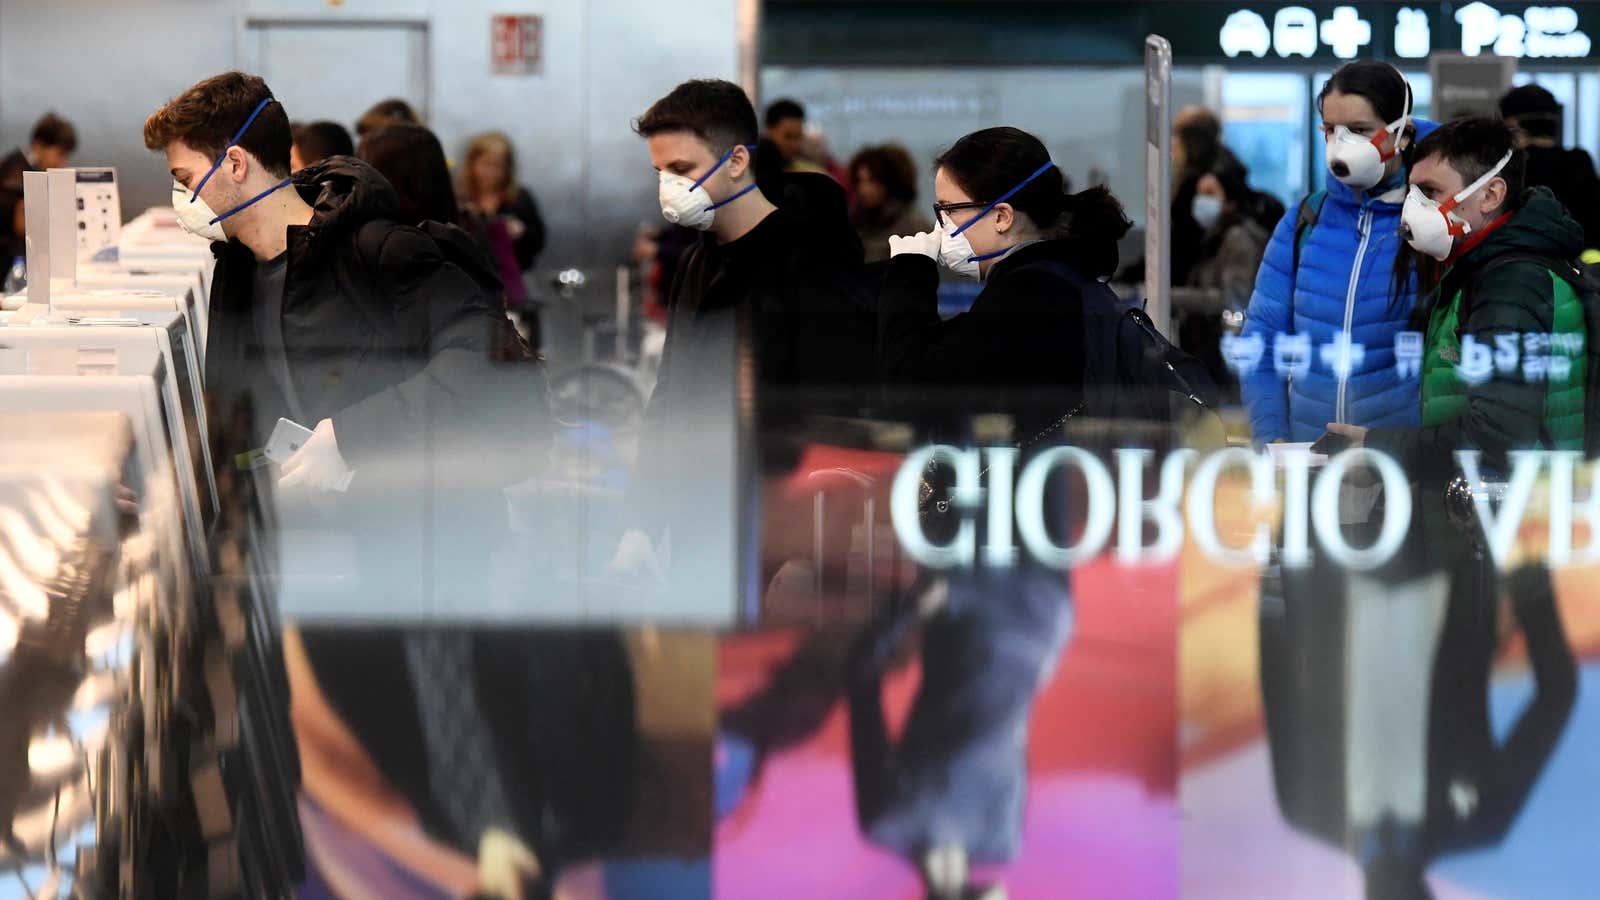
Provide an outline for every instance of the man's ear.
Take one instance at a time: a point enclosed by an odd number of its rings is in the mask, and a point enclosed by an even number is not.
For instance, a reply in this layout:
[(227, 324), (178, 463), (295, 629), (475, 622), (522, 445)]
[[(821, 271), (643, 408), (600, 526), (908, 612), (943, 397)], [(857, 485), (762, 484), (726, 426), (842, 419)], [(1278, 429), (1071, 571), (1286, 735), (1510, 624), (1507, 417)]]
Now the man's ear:
[(730, 178), (736, 180), (741, 178), (753, 168), (753, 155), (747, 145), (736, 145), (726, 165), (729, 169)]
[(1492, 217), (1497, 216), (1505, 210), (1508, 198), (1508, 184), (1503, 178), (1495, 177), (1488, 182), (1482, 189), (1483, 197), (1481, 208), (1485, 215)]
[(251, 160), (242, 148), (236, 145), (231, 147), (226, 151), (227, 161), (226, 165), (230, 178), (236, 183), (242, 183), (249, 174), (251, 167)]

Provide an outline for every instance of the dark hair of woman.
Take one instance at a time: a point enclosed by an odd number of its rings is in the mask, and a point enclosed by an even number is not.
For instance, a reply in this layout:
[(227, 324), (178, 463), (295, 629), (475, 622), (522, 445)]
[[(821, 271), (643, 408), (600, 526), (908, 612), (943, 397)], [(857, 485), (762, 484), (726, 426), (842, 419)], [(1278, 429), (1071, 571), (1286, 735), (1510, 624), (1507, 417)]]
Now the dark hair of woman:
[(1207, 174), (1216, 179), (1221, 187), (1226, 201), (1234, 203), (1240, 215), (1248, 215), (1254, 196), (1253, 192), (1235, 170), (1227, 167), (1218, 167)]
[(1174, 137), (1179, 144), (1184, 163), (1183, 171), (1180, 175), (1206, 172), (1216, 168), (1222, 155), (1221, 123), (1212, 111), (1201, 108), (1190, 108), (1181, 112), (1174, 126)]
[[(1080, 257), (1106, 261), (1094, 267), (1116, 269), (1116, 244), (1132, 226), (1119, 200), (1103, 185), (1068, 194), (1066, 178), (1058, 166), (1052, 166), (1005, 201), (1048, 235), (1081, 245)], [(988, 203), (1006, 194), (1051, 160), (1047, 148), (1035, 136), (1013, 127), (996, 127), (978, 131), (963, 137), (937, 158), (934, 165), (942, 170), (976, 201)], [(1087, 274), (1101, 275), (1107, 272), (1096, 271)]]
[(1398, 120), (1405, 112), (1410, 89), (1405, 79), (1392, 64), (1373, 60), (1357, 60), (1340, 66), (1324, 85), (1317, 98), (1319, 110), (1326, 97), (1333, 91), (1366, 99), (1380, 119), (1387, 124)]
[(408, 225), (415, 225), (425, 220), (454, 224), (459, 222), (460, 213), (445, 156), (437, 137), (425, 127), (409, 124), (395, 124), (362, 138), (358, 155), (387, 179), (399, 195), (401, 204), (399, 220)]
[(905, 203), (912, 203), (916, 197), (916, 167), (907, 151), (895, 143), (864, 147), (850, 160), (848, 171), (852, 179), (864, 168), (872, 180), (883, 186), (887, 198)]

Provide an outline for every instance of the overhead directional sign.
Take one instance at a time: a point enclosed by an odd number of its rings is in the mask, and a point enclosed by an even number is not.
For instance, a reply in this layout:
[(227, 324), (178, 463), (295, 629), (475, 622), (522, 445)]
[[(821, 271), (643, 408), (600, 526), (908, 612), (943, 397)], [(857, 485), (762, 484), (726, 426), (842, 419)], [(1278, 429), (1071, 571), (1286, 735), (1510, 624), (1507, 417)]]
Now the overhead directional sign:
[[(1580, 59), (1589, 57), (1592, 43), (1578, 7), (1517, 4), (1491, 4), (1480, 0), (1454, 10), (1448, 17), (1437, 7), (1397, 7), (1372, 3), (1334, 6), (1321, 12), (1306, 5), (1251, 5), (1229, 11), (1217, 33), (1217, 47), (1226, 58), (1294, 60), (1330, 55), (1341, 60), (1374, 53), (1375, 38), (1392, 34), (1388, 51), (1401, 58), (1426, 58), (1431, 51), (1458, 51), (1467, 57), (1485, 54), (1517, 59)], [(1190, 57), (1195, 47), (1176, 46), (1175, 53)]]

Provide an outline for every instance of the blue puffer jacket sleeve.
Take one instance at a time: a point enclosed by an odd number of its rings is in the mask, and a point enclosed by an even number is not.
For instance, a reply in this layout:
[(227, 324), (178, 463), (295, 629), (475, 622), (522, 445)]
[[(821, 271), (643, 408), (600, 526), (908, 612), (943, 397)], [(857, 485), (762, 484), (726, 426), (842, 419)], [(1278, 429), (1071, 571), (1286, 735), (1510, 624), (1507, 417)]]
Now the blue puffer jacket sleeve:
[(1279, 222), (1267, 247), (1247, 311), (1241, 337), (1260, 336), (1263, 352), (1259, 364), (1241, 380), (1242, 397), (1248, 414), (1253, 438), (1262, 444), (1289, 437), (1289, 424), (1287, 386), (1276, 374), (1272, 361), (1272, 349), (1276, 335), (1291, 331), (1292, 297), (1294, 286), (1293, 244), (1296, 219), (1295, 210), (1290, 210)]

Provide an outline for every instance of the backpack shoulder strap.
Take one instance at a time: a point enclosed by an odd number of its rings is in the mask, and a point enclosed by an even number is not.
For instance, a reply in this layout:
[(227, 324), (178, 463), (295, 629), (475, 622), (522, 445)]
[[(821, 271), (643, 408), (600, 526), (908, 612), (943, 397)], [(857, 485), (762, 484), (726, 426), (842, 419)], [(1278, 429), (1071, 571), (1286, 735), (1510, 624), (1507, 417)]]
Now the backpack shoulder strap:
[(1471, 271), (1462, 283), (1462, 301), (1457, 313), (1457, 325), (1458, 333), (1464, 328), (1474, 306), (1479, 285), (1488, 274), (1507, 265), (1521, 263), (1536, 263), (1567, 282), (1581, 295), (1588, 287), (1585, 276), (1571, 261), (1557, 257), (1529, 251), (1520, 251), (1503, 254), (1493, 257)]
[(1291, 288), (1289, 296), (1289, 325), (1291, 332), (1294, 327), (1294, 303), (1301, 253), (1319, 219), (1328, 195), (1325, 189), (1312, 192), (1304, 197), (1297, 208), (1292, 250)]
[(1508, 264), (1530, 262), (1539, 263), (1562, 277), (1572, 279), (1579, 277), (1578, 272), (1573, 262), (1559, 257), (1528, 251), (1519, 251), (1497, 255), (1486, 261), (1469, 276), (1469, 282), (1481, 279), (1485, 274)]
[(1302, 249), (1309, 239), (1311, 231), (1317, 223), (1328, 195), (1326, 189), (1313, 192), (1304, 197), (1298, 207), (1296, 215), (1293, 256), (1294, 270), (1297, 274)]

